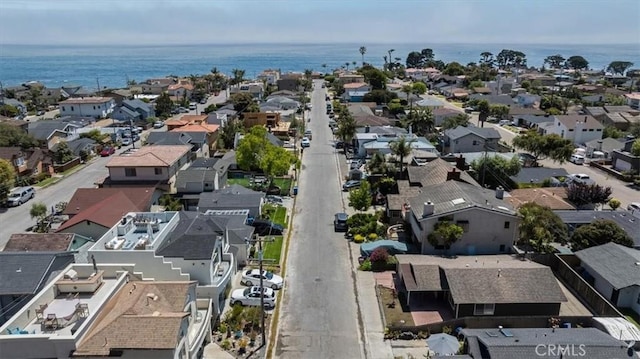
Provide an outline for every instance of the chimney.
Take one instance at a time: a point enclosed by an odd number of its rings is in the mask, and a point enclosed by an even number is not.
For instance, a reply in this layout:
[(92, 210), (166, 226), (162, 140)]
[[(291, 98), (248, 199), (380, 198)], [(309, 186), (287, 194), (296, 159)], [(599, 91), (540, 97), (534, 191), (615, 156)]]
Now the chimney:
[(502, 200), (504, 197), (504, 191), (503, 187), (499, 186), (498, 186), (495, 191), (495, 197), (498, 199)]
[(585, 116), (584, 119), (584, 123), (587, 123), (588, 116)]
[(455, 180), (459, 181), (461, 172), (456, 170), (456, 168), (453, 168), (452, 170), (447, 173), (447, 181), (451, 180)]
[(466, 165), (465, 158), (461, 155), (458, 157), (456, 157), (456, 168), (457, 168), (461, 171), (467, 170), (466, 169)]
[(366, 125), (368, 126), (365, 126), (365, 133), (370, 133), (370, 126)]
[(428, 216), (433, 215), (434, 211), (434, 204), (430, 201), (426, 202), (425, 201), (423, 208), (423, 218)]

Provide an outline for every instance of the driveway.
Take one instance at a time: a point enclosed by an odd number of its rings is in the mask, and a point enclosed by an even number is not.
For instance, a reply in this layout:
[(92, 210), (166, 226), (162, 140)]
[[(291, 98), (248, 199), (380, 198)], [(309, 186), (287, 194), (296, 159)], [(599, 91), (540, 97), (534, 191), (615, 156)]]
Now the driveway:
[(321, 81), (314, 81), (314, 90), (311, 97), (312, 105), (311, 122), (306, 124), (315, 134), (310, 147), (305, 149), (299, 181), (299, 193), (297, 197), (288, 257), (284, 292), (274, 352), (275, 358), (363, 358), (362, 337), (355, 291), (355, 274), (351, 267), (349, 247), (342, 234), (333, 232), (333, 213), (345, 211), (340, 192), (341, 181), (338, 174), (335, 151), (325, 109), (325, 89), (321, 89)]

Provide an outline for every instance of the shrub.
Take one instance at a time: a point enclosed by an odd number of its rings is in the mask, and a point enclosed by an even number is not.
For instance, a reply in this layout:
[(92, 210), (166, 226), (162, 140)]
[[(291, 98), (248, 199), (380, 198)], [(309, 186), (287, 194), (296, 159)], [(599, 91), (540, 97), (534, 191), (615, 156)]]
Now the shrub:
[(378, 235), (375, 233), (370, 233), (368, 236), (368, 240), (371, 241), (376, 241), (378, 239)]
[(372, 269), (372, 265), (370, 260), (369, 259), (365, 259), (361, 264), (360, 263), (359, 270), (366, 271), (371, 271)]
[(46, 172), (42, 172), (37, 175), (36, 174), (35, 181), (37, 182), (41, 182), (51, 177), (52, 176), (48, 173)]
[(614, 198), (609, 201), (608, 204), (611, 209), (615, 211), (616, 209), (620, 207), (621, 203), (620, 201)]
[(364, 236), (360, 235), (361, 234), (356, 234), (354, 237), (354, 242), (357, 243), (363, 243), (364, 241)]
[(375, 249), (372, 253), (369, 258), (372, 263), (386, 263), (389, 257), (389, 253), (388, 252), (385, 248), (380, 247)]
[(225, 339), (220, 345), (223, 350), (229, 350), (231, 347), (231, 342), (227, 339)]

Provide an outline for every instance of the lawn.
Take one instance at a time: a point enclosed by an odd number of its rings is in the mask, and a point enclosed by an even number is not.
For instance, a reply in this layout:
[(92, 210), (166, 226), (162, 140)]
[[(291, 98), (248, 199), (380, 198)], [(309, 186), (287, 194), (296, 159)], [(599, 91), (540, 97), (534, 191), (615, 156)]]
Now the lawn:
[[(293, 181), (289, 178), (276, 178), (272, 181), (274, 185), (280, 187), (281, 191), (281, 195), (285, 195), (288, 196)], [(251, 184), (250, 179), (245, 177), (246, 178), (229, 178), (226, 182), (230, 185), (236, 184), (248, 188), (256, 190), (260, 190)]]
[[(378, 285), (377, 288), (380, 294), (378, 300), (380, 300), (387, 326), (397, 325), (408, 326), (413, 326), (415, 325), (410, 311), (404, 309), (399, 300), (393, 298), (393, 289)], [(395, 302), (395, 306), (388, 305)]]
[[(282, 250), (283, 240), (283, 236), (275, 236), (273, 242), (264, 242), (264, 250), (263, 259), (268, 260), (266, 259), (273, 260), (276, 265), (280, 263), (280, 259)], [(268, 263), (271, 261), (267, 262)]]

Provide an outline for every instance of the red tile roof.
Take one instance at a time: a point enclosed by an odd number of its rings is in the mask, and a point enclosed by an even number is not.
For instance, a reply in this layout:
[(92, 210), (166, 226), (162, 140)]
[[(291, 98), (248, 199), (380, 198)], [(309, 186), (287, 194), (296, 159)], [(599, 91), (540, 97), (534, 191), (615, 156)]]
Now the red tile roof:
[(169, 132), (202, 132), (213, 133), (217, 131), (219, 127), (219, 125), (211, 124), (188, 124), (174, 129), (173, 129)]
[(112, 157), (106, 165), (106, 167), (169, 167), (178, 161), (183, 156), (191, 150), (191, 146), (187, 145), (152, 145), (148, 146), (144, 146), (129, 154), (121, 154), (115, 157)]
[(73, 216), (85, 210), (95, 204), (103, 201), (119, 193), (123, 193), (127, 198), (139, 208), (139, 211), (148, 211), (151, 205), (151, 201), (155, 188), (153, 187), (122, 187), (118, 188), (81, 188), (77, 189), (68, 203), (62, 214)]
[(125, 215), (130, 212), (136, 212), (141, 211), (122, 191), (116, 194), (96, 203), (72, 217), (61, 225), (56, 231), (58, 233), (65, 232), (69, 228), (84, 221), (88, 221), (102, 226), (108, 229), (112, 227)]

